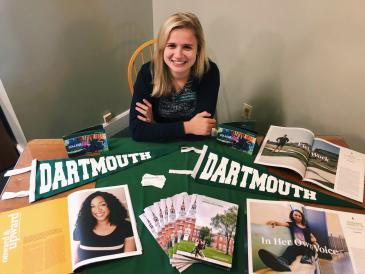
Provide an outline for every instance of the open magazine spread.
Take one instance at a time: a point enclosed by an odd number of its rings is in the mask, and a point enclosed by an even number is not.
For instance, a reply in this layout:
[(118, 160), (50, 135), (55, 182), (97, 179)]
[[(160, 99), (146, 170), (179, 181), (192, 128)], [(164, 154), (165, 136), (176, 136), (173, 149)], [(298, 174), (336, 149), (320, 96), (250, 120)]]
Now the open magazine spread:
[(247, 199), (247, 224), (249, 273), (275, 273), (279, 272), (290, 273), (310, 273), (333, 274), (341, 273), (352, 274), (364, 273), (365, 265), (365, 215), (309, 207), (293, 202), (271, 201)]
[(237, 221), (238, 205), (201, 195), (195, 194), (189, 195), (184, 192), (163, 199), (144, 209), (144, 213), (139, 216), (142, 221), (164, 251), (170, 258), (171, 265), (181, 272), (186, 269), (194, 263), (205, 263), (214, 265), (228, 269), (232, 268), (232, 262)]
[(364, 154), (342, 147), (336, 145), (320, 138), (315, 138), (313, 133), (307, 129), (299, 128), (283, 127), (271, 126), (263, 142), (255, 160), (255, 163), (272, 166), (282, 167), (290, 169), (296, 172), (306, 181), (314, 183), (326, 189), (342, 195), (357, 201), (363, 202), (364, 184), (365, 156)]
[[(1, 255), (0, 273), (69, 273), (81, 266), (96, 262), (142, 254), (142, 249), (136, 227), (135, 219), (127, 185), (83, 190), (71, 194), (66, 198), (57, 199), (6, 212), (0, 213)], [(40, 218), (44, 220), (39, 222), (33, 221)], [(109, 225), (104, 227), (102, 223)]]

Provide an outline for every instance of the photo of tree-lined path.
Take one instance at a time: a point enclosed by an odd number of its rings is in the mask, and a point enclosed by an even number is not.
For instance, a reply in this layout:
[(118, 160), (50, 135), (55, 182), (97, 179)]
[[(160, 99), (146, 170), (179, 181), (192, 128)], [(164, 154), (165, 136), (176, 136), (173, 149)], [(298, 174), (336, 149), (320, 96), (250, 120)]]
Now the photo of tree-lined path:
[(304, 178), (314, 180), (330, 188), (334, 189), (335, 177), (336, 177), (337, 167), (340, 149), (336, 146), (322, 140), (316, 139), (313, 145), (312, 152), (308, 164), (306, 173)]

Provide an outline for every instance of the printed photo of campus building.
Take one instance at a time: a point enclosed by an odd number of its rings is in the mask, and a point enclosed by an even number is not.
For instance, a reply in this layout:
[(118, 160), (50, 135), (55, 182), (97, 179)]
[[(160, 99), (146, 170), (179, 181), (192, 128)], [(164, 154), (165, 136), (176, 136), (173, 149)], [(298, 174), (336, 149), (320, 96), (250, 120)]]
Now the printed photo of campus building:
[[(198, 260), (220, 265), (229, 268), (231, 267), (234, 248), (234, 240), (236, 228), (237, 216), (238, 207), (230, 203), (226, 203), (229, 207), (216, 207), (212, 204), (210, 210), (208, 210), (207, 204), (203, 205), (199, 198), (205, 196), (197, 195), (192, 195), (190, 210), (186, 212), (184, 201), (181, 205), (180, 213), (175, 223), (170, 225), (167, 230), (165, 229), (164, 237), (162, 241), (168, 249), (168, 254), (175, 253)], [(224, 223), (224, 214), (229, 214), (232, 218), (230, 223)], [(205, 221), (208, 215), (209, 222)], [(205, 209), (198, 209), (205, 206)]]

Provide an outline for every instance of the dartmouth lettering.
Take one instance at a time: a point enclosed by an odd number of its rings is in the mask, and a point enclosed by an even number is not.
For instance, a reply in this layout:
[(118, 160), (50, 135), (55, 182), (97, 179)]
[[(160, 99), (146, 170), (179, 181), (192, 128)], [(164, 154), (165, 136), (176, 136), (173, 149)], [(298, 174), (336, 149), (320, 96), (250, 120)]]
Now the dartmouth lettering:
[(224, 157), (219, 158), (217, 154), (210, 152), (203, 170), (202, 171), (199, 176), (200, 179), (227, 185), (238, 186), (242, 188), (256, 190), (269, 193), (277, 193), (283, 196), (291, 196), (308, 200), (316, 200), (316, 192), (283, 180), (271, 175), (261, 172), (261, 175), (257, 169), (239, 163)]
[(150, 152), (142, 152), (140, 153), (134, 153), (121, 155), (105, 156), (98, 158), (87, 158), (63, 161), (57, 161), (51, 164), (49, 163), (42, 163), (39, 165), (40, 179), (40, 185), (39, 192), (42, 194), (62, 188), (70, 185), (79, 183), (81, 181), (91, 181), (101, 175), (126, 167), (130, 164), (134, 164), (151, 158)]

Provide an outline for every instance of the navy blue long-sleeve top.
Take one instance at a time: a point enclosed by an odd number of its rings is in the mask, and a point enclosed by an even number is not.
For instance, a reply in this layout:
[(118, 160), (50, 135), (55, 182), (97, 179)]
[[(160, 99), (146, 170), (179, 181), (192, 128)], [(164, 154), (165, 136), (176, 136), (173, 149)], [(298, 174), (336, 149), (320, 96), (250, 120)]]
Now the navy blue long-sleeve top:
[[(187, 85), (190, 85), (188, 89), (192, 90), (194, 95), (194, 103), (192, 108), (178, 116), (170, 116), (166, 115), (166, 109), (168, 112), (169, 103), (175, 100), (175, 95), (171, 95), (163, 97), (151, 97), (153, 87), (152, 82), (151, 62), (144, 64), (141, 68), (137, 76), (134, 86), (134, 92), (130, 109), (130, 119), (129, 124), (132, 138), (137, 141), (165, 141), (188, 136), (184, 132), (183, 122), (188, 121), (198, 113), (205, 111), (209, 112), (213, 116), (215, 113), (217, 101), (220, 82), (219, 71), (217, 66), (214, 62), (209, 61), (210, 65), (209, 70), (207, 70), (200, 80), (193, 77), (190, 78)], [(143, 103), (143, 99), (147, 100), (152, 104), (152, 108), (154, 123), (149, 123), (138, 120), (137, 115), (141, 115), (135, 109), (137, 102)], [(187, 94), (178, 100), (183, 101), (189, 96), (191, 100), (191, 94)], [(184, 112), (184, 106), (180, 109)]]

